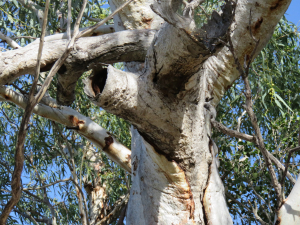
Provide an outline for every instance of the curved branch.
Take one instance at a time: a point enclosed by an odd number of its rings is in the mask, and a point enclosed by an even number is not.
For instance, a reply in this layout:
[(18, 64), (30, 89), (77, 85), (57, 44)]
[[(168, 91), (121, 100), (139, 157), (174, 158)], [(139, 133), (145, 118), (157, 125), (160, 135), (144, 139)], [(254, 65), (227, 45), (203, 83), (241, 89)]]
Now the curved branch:
[[(57, 99), (64, 104), (70, 104), (74, 99), (74, 91), (77, 79), (82, 75), (82, 73), (93, 68), (102, 67), (103, 63), (111, 63), (133, 61), (144, 61), (148, 47), (149, 47), (153, 39), (155, 32), (154, 30), (134, 30), (132, 31), (125, 31), (93, 37), (81, 38), (76, 41), (74, 49), (70, 54), (62, 67), (58, 72), (62, 76), (59, 76), (59, 84), (61, 92), (66, 91), (63, 95), (66, 96), (66, 99)], [(21, 49), (5, 52), (0, 55), (0, 85), (11, 82), (21, 75), (33, 73), (36, 65), (37, 43), (35, 44), (31, 44)], [(48, 71), (57, 59), (61, 57), (67, 45), (67, 40), (57, 40), (55, 41), (46, 42), (43, 49), (43, 53), (41, 61), (41, 72)]]

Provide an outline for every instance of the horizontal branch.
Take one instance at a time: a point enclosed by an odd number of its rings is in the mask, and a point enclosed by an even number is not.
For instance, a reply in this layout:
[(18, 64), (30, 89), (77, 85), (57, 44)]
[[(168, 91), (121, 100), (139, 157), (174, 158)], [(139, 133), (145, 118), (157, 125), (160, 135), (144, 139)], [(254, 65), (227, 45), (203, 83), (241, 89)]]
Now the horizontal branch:
[[(133, 30), (131, 31), (124, 31), (93, 37), (89, 37), (81, 38), (76, 41), (74, 49), (70, 54), (61, 68), (58, 72), (61, 76), (58, 77), (59, 83), (58, 87), (59, 91), (58, 96), (59, 103), (68, 104), (72, 103), (74, 99), (74, 91), (77, 79), (81, 76), (83, 72), (100, 67), (102, 67), (103, 63), (111, 63), (133, 61), (144, 61), (148, 47), (149, 47), (153, 39), (155, 32), (154, 30)], [(36, 64), (36, 60), (38, 41), (34, 44), (31, 44), (21, 49), (5, 52), (0, 55), (0, 85), (6, 84), (11, 82), (20, 76), (26, 74), (33, 74)], [(41, 62), (41, 72), (50, 70), (55, 61), (62, 55), (65, 50), (67, 44), (67, 40), (58, 40), (54, 41), (45, 42)]]
[(23, 188), (23, 190), (34, 190), (43, 189), (51, 186), (61, 182), (65, 182), (71, 180), (71, 178), (65, 178), (67, 179), (58, 180), (49, 184), (43, 186), (37, 187), (27, 188)]
[[(105, 34), (113, 33), (115, 32), (114, 27), (113, 25), (106, 25), (99, 27), (96, 29), (94, 31), (91, 35), (83, 36), (86, 37), (93, 36), (97, 36)], [(67, 32), (63, 32), (65, 33), (61, 33), (47, 36), (44, 40), (45, 40), (45, 42), (53, 41), (58, 40), (67, 39)], [(30, 44), (35, 44), (39, 42), (40, 40), (39, 38), (35, 38), (38, 39), (33, 42)], [(85, 28), (80, 28), (79, 31), (82, 31), (89, 28), (87, 27), (83, 27)], [(70, 32), (73, 33), (73, 31)]]
[[(124, 169), (129, 172), (131, 171), (131, 151), (123, 145), (117, 141), (114, 137), (110, 135), (108, 131), (103, 128), (89, 118), (82, 115), (76, 111), (69, 107), (53, 105), (53, 107), (48, 106), (40, 103), (34, 107), (34, 113), (43, 117), (62, 124), (66, 126), (75, 126), (79, 129), (74, 131), (86, 138), (106, 153), (109, 158), (120, 165)], [(22, 95), (4, 86), (0, 86), (0, 98), (3, 100), (9, 101), (24, 109), (27, 104), (27, 99)]]
[(228, 128), (221, 123), (214, 120), (211, 120), (211, 123), (214, 128), (223, 133), (231, 137), (235, 137), (246, 141), (252, 142), (256, 144), (256, 140), (255, 136), (253, 136), (236, 131)]

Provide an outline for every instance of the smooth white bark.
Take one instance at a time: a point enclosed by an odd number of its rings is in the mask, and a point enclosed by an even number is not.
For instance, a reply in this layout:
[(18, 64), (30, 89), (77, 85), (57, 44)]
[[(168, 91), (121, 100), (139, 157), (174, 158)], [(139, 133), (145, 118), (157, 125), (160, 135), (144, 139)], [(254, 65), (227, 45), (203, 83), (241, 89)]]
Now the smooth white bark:
[[(64, 65), (69, 73), (73, 74), (80, 71), (80, 76), (84, 71), (88, 71), (90, 66), (95, 66), (95, 61), (101, 65), (101, 63), (113, 63), (123, 61), (140, 60), (144, 60), (146, 52), (153, 38), (155, 32), (150, 30), (143, 30), (141, 31), (125, 31), (93, 37), (81, 38), (75, 42), (74, 50), (71, 52)], [(21, 75), (33, 73), (36, 65), (36, 57), (38, 49), (38, 43), (28, 45), (24, 48), (1, 53), (0, 58), (0, 84), (6, 84), (13, 81)], [(48, 70), (53, 63), (61, 56), (65, 49), (67, 44), (67, 40), (58, 40), (54, 41), (46, 42), (43, 48), (43, 52), (41, 62), (41, 71)], [(74, 84), (74, 77), (70, 78)], [(62, 73), (63, 71), (58, 71)]]
[[(37, 104), (32, 112), (43, 117), (70, 127), (74, 127), (74, 131), (83, 136), (89, 140), (94, 144), (105, 152), (113, 161), (117, 163), (123, 168), (127, 171), (131, 171), (131, 151), (123, 145), (116, 140), (115, 137), (111, 136), (109, 132), (94, 122), (89, 118), (82, 115), (76, 111), (71, 108), (63, 106), (57, 106), (55, 103), (49, 106), (42, 104)], [(0, 96), (2, 101), (9, 101), (14, 103), (21, 108), (25, 109), (27, 103), (27, 99), (20, 94), (4, 86), (0, 86)]]
[(3, 42), (4, 41), (10, 46), (15, 49), (21, 48), (21, 46), (16, 43), (16, 42), (6, 35), (4, 34), (0, 31), (0, 40), (1, 38)]
[(281, 207), (278, 213), (278, 217), (276, 223), (273, 225), (296, 225), (300, 224), (300, 176), (298, 176), (298, 178), (291, 192), (288, 197), (284, 200), (284, 204)]

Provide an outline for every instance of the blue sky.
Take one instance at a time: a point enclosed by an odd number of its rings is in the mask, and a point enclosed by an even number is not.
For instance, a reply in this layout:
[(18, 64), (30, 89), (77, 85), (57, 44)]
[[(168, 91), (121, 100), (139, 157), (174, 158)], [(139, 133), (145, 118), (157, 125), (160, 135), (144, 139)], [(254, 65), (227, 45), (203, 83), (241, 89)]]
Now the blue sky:
[(287, 19), (295, 24), (299, 27), (300, 25), (300, 1), (298, 0), (292, 0), (292, 2), (289, 7), (286, 13), (286, 15)]

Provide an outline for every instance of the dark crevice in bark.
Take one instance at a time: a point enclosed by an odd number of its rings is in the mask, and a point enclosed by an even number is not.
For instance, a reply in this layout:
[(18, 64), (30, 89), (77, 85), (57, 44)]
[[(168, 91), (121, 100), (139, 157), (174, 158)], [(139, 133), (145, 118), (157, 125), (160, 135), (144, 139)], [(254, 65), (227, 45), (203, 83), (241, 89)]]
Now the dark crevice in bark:
[[(153, 83), (156, 84), (157, 84), (158, 78), (159, 71), (158, 73), (157, 70), (157, 59), (156, 55), (157, 55), (155, 48), (153, 48), (153, 54), (154, 62), (154, 66), (155, 74), (153, 78)], [(157, 39), (156, 37), (153, 41), (154, 44)]]
[(46, 65), (40, 68), (40, 72), (46, 72), (50, 70), (51, 70), (51, 69), (55, 62), (47, 64)]
[[(208, 224), (208, 219), (205, 209), (204, 205), (205, 205), (204, 201), (205, 197), (205, 195), (207, 188), (209, 184), (209, 180), (211, 175), (211, 169), (212, 163), (214, 163), (213, 159), (209, 164), (208, 169), (208, 173), (207, 184), (204, 190), (203, 191), (204, 194), (203, 195), (202, 203), (201, 203), (203, 206), (203, 213), (204, 221), (205, 223), (203, 224)], [(209, 149), (211, 150), (213, 147), (213, 143), (211, 139), (209, 141)], [(211, 151), (212, 157), (214, 157), (214, 155)]]
[(89, 86), (90, 84), (91, 88), (90, 90), (93, 90), (93, 92), (91, 96), (95, 97), (103, 91), (106, 83), (107, 77), (107, 68), (102, 68), (99, 70), (94, 70), (92, 75), (88, 78)]
[(58, 71), (58, 74), (62, 74), (66, 73), (67, 69), (65, 65), (62, 65)]
[(158, 147), (155, 141), (151, 141), (153, 140), (146, 134), (138, 129), (138, 130), (140, 134), (154, 149), (157, 153), (164, 156), (167, 160), (171, 162), (174, 159), (168, 154), (167, 154), (162, 150), (160, 150), (162, 149)]
[(107, 78), (107, 68), (103, 68), (102, 70), (95, 72), (97, 71), (94, 71), (94, 75), (92, 77), (92, 87), (96, 97), (97, 94), (100, 94), (103, 90), (105, 86)]

